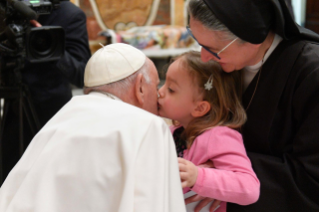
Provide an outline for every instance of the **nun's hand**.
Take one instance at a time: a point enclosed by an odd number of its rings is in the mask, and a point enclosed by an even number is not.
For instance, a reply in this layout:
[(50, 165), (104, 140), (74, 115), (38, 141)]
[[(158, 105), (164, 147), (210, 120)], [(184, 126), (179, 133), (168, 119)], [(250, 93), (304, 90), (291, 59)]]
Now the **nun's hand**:
[(195, 195), (194, 195), (185, 199), (185, 204), (188, 204), (194, 202), (200, 201), (197, 205), (194, 210), (194, 212), (198, 212), (208, 204), (212, 202), (212, 203), (209, 209), (209, 212), (213, 212), (217, 210), (220, 206), (221, 201), (217, 200), (215, 200), (212, 198), (204, 197), (197, 194)]

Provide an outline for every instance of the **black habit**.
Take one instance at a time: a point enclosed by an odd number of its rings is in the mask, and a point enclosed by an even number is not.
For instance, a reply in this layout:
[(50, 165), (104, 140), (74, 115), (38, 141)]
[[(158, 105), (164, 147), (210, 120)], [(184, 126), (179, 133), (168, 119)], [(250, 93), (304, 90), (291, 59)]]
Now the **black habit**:
[(283, 38), (281, 42), (271, 54), (248, 87), (243, 95), (243, 104), (246, 109), (248, 120), (241, 130), (246, 150), (261, 184), (260, 197), (258, 201), (252, 205), (244, 206), (228, 203), (227, 211), (234, 212), (248, 211), (253, 212), (319, 212), (319, 35), (298, 25), (294, 21), (284, 0), (243, 0), (239, 1), (227, 0), (203, 0), (215, 15), (237, 36), (251, 43), (262, 43), (268, 34), (270, 29)]
[[(246, 206), (241, 206), (229, 203), (227, 211), (242, 211), (261, 212), (265, 211), (292, 212), (296, 211), (319, 212), (319, 206), (319, 43), (302, 40), (283, 40), (270, 56), (243, 95), (243, 103), (246, 108), (252, 98), (252, 102), (247, 110), (248, 122), (242, 127), (242, 132), (245, 146), (254, 169), (261, 183), (261, 192), (259, 200), (254, 204)], [(256, 85), (257, 89), (254, 97), (253, 95)], [(258, 74), (261, 74), (258, 84)]]

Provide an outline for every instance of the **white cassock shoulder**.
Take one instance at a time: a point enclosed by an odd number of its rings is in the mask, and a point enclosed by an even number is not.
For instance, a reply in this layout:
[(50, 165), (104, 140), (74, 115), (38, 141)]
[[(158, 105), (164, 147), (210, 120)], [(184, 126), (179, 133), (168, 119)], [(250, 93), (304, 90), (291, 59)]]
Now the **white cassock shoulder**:
[(175, 146), (169, 129), (161, 118), (128, 104), (108, 98), (101, 94), (95, 94), (75, 97), (58, 112), (43, 128), (35, 137), (30, 144), (24, 155), (9, 175), (0, 190), (0, 212), (9, 212), (27, 211), (38, 212), (85, 212), (90, 211), (99, 212), (112, 211), (125, 212), (135, 211), (142, 212), (184, 212), (185, 208), (179, 176)]

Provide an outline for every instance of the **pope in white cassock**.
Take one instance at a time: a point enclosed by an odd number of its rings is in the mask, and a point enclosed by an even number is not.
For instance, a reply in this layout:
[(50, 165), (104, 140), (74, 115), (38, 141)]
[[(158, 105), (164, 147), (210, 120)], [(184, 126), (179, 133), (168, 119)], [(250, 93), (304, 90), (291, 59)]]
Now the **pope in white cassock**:
[(23, 156), (10, 173), (0, 189), (0, 212), (128, 212), (132, 211), (141, 212), (181, 212), (185, 210), (175, 148), (171, 133), (162, 119), (146, 111), (157, 114), (157, 85), (159, 81), (155, 66), (142, 52), (126, 44), (112, 44), (98, 50), (90, 59), (85, 70), (85, 95), (73, 97), (41, 130), (32, 141)]

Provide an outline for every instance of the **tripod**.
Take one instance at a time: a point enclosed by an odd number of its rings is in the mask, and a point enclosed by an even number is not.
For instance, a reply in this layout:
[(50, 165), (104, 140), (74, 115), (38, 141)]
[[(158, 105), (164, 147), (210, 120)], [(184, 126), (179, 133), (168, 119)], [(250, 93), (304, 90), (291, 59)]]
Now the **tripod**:
[[(7, 150), (3, 148), (3, 139), (8, 132), (5, 130), (5, 126), (8, 121), (8, 117), (12, 107), (15, 102), (18, 102), (18, 111), (19, 123), (15, 123), (18, 125), (18, 141), (19, 157), (21, 157), (25, 149), (25, 145), (24, 144), (25, 140), (24, 136), (25, 124), (24, 117), (26, 117), (27, 122), (33, 135), (37, 133), (40, 128), (40, 124), (31, 99), (30, 93), (27, 86), (22, 83), (21, 69), (23, 68), (22, 58), (12, 58), (2, 57), (0, 61), (0, 99), (4, 102), (0, 117), (0, 185), (4, 182), (3, 163), (3, 152)], [(9, 142), (15, 142), (14, 140)]]

